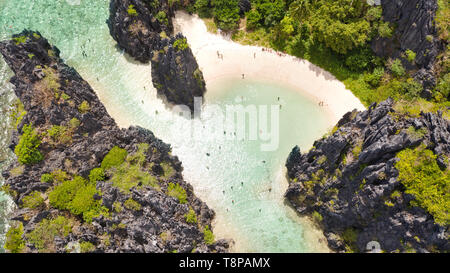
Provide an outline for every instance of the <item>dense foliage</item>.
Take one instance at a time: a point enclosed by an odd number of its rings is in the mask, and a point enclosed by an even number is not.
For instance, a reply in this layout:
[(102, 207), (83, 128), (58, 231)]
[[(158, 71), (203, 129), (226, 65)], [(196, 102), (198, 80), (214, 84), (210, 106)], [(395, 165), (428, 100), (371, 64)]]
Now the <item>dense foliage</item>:
[(40, 162), (44, 157), (38, 149), (41, 143), (41, 140), (38, 134), (30, 124), (23, 125), (22, 132), (23, 132), (19, 140), (19, 144), (15, 147), (14, 151), (20, 163), (29, 165)]
[(96, 184), (86, 180), (80, 176), (76, 176), (71, 180), (65, 181), (54, 187), (53, 191), (50, 192), (49, 197), (50, 205), (56, 208), (69, 211), (75, 215), (81, 215), (86, 222), (91, 222), (93, 217), (97, 217), (101, 214), (107, 214), (107, 209), (101, 205), (101, 200), (98, 200), (93, 196), (101, 194), (96, 189)]
[(41, 207), (44, 203), (44, 199), (39, 191), (34, 191), (29, 194), (30, 195), (25, 196), (22, 200), (23, 205), (22, 206), (27, 208), (34, 209)]
[(126, 150), (115, 146), (109, 152), (104, 158), (101, 164), (101, 167), (106, 170), (112, 167), (118, 166), (123, 163), (128, 154)]
[(182, 51), (188, 48), (189, 47), (187, 41), (187, 39), (185, 38), (179, 38), (181, 39), (177, 39), (173, 44), (173, 46), (176, 50), (177, 51)]
[(239, 12), (238, 0), (213, 0), (214, 10), (214, 18), (216, 23), (218, 27), (224, 30), (232, 30), (237, 28), (240, 19)]
[(18, 253), (22, 252), (25, 247), (25, 242), (23, 238), (24, 228), (23, 230), (23, 225), (21, 222), (12, 223), (12, 224), (6, 234), (6, 238), (5, 249), (12, 253)]
[(406, 188), (406, 192), (415, 196), (415, 200), (411, 204), (422, 207), (428, 211), (434, 218), (437, 223), (444, 225), (450, 225), (450, 172), (447, 168), (444, 172), (439, 167), (436, 161), (437, 156), (432, 151), (427, 149), (423, 146), (413, 149), (404, 149), (396, 155), (400, 160), (395, 165), (399, 172), (399, 179)]
[(26, 235), (29, 242), (40, 252), (45, 252), (43, 253), (51, 252), (54, 245), (54, 240), (56, 236), (63, 238), (69, 235), (72, 230), (73, 225), (73, 221), (63, 216), (59, 216), (53, 219), (44, 219), (37, 225), (35, 229)]

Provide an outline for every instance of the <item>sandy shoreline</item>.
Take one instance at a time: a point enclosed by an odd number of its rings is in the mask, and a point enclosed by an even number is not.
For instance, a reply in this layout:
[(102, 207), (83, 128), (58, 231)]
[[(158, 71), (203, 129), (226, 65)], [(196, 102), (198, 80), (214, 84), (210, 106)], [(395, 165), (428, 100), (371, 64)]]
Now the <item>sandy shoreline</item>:
[[(329, 118), (331, 126), (337, 123), (344, 114), (354, 109), (365, 110), (363, 105), (342, 82), (338, 81), (334, 76), (309, 62), (289, 55), (281, 56), (275, 52), (263, 51), (261, 47), (251, 46), (244, 46), (226, 39), (222, 36), (208, 32), (205, 23), (196, 15), (192, 16), (184, 12), (178, 11), (174, 20), (175, 32), (182, 32), (186, 37), (202, 71), (207, 85), (220, 78), (233, 77), (239, 77), (243, 74), (247, 77), (264, 79), (291, 86), (318, 102), (324, 102), (324, 110)], [(218, 53), (223, 55), (223, 59), (218, 57)]]

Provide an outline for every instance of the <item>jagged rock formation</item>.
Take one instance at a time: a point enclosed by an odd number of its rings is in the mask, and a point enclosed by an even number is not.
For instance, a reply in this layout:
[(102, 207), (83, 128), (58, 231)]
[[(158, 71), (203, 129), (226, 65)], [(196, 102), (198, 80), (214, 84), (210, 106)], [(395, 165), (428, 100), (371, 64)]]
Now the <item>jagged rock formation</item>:
[(396, 168), (397, 153), (408, 148), (416, 148), (423, 144), (437, 156), (437, 163), (449, 178), (450, 134), (450, 122), (439, 114), (423, 113), (416, 117), (408, 115), (395, 107), (393, 100), (389, 99), (377, 105), (373, 104), (365, 112), (349, 112), (339, 122), (333, 134), (315, 142), (313, 147), (309, 152), (301, 154), (298, 146), (292, 150), (286, 163), (290, 184), (285, 196), (300, 214), (312, 215), (322, 228), (331, 248), (337, 251), (351, 250), (364, 252), (368, 243), (373, 240), (379, 242), (383, 250), (388, 252), (413, 250), (421, 252), (450, 250), (447, 210), (447, 225), (438, 225), (430, 214), (423, 209), (410, 203), (416, 197), (405, 192), (405, 187), (399, 179), (399, 172)]
[(111, 36), (117, 41), (119, 46), (125, 50), (130, 55), (139, 61), (145, 63), (149, 62), (152, 56), (152, 50), (158, 46), (161, 39), (160, 35), (163, 31), (167, 35), (171, 35), (173, 31), (172, 19), (173, 13), (169, 7), (167, 1), (163, 0), (148, 1), (134, 0), (113, 0), (110, 4), (110, 17), (108, 21)]
[[(394, 35), (390, 38), (381, 38), (375, 39), (372, 43), (372, 48), (377, 55), (382, 57), (395, 59), (400, 58), (404, 66), (409, 70), (419, 70), (414, 78), (424, 85), (425, 93), (430, 94), (429, 90), (436, 84), (432, 69), (436, 58), (440, 51), (442, 46), (437, 36), (434, 20), (437, 8), (437, 0), (381, 0), (384, 21), (389, 22), (395, 28)], [(414, 64), (406, 59), (405, 51), (409, 49), (416, 53)]]
[[(58, 49), (50, 45), (38, 32), (25, 31), (11, 40), (0, 43), (0, 51), (15, 74), (11, 79), (16, 94), (23, 104), (26, 113), (19, 122), (10, 148), (14, 150), (23, 136), (25, 125), (31, 125), (41, 142), (37, 148), (42, 156), (40, 162), (21, 164), (17, 162), (4, 172), (6, 189), (12, 196), (18, 207), (11, 217), (13, 226), (23, 224), (23, 233), (14, 242), (24, 240), (25, 246), (19, 250), (29, 252), (65, 252), (82, 242), (89, 252), (166, 252), (170, 251), (187, 252), (227, 252), (228, 241), (211, 242), (209, 228), (215, 213), (194, 195), (192, 187), (183, 180), (181, 163), (176, 156), (171, 156), (171, 147), (158, 139), (148, 130), (138, 127), (120, 129), (116, 124), (91, 88), (74, 69), (65, 65), (60, 58)], [(86, 185), (77, 181), (76, 187), (83, 188), (93, 182), (95, 194), (80, 193), (85, 199), (81, 204), (93, 206), (100, 211), (94, 215), (80, 214), (70, 206), (66, 209), (53, 205), (51, 195), (55, 193), (55, 188), (70, 182), (83, 180)], [(124, 149), (127, 154), (117, 166), (108, 168), (102, 165), (105, 157), (113, 147)], [(105, 174), (91, 177), (92, 169), (101, 167)], [(64, 232), (54, 228), (61, 224), (61, 218), (64, 224)], [(60, 198), (71, 198), (69, 192)], [(48, 223), (53, 223), (52, 229), (48, 229)], [(91, 217), (91, 222), (85, 219)]]
[(206, 90), (202, 72), (200, 70), (191, 50), (187, 44), (186, 38), (180, 33), (174, 37), (162, 40), (159, 50), (154, 52), (154, 56), (151, 61), (152, 67), (152, 75), (153, 83), (159, 94), (163, 96), (170, 102), (174, 104), (182, 104), (188, 106), (192, 113), (194, 110), (194, 97), (203, 97)]
[[(150, 2), (138, 0), (128, 0), (124, 1), (112, 0), (110, 6), (110, 18), (108, 22), (111, 34), (121, 47), (129, 54), (137, 60), (145, 63), (151, 60), (152, 66), (152, 76), (154, 84), (159, 96), (166, 98), (168, 102), (177, 105), (186, 105), (193, 113), (193, 105), (194, 97), (202, 97), (206, 91), (204, 79), (193, 54), (189, 47), (185, 48), (188, 44), (184, 43), (182, 48), (173, 50), (173, 45), (178, 39), (186, 39), (178, 34), (173, 38), (173, 31), (172, 20), (173, 12), (166, 0), (157, 0), (154, 2)], [(160, 19), (163, 13), (165, 20)], [(130, 7), (135, 10), (130, 12)]]
[(251, 10), (251, 4), (250, 0), (239, 0), (239, 3), (238, 3), (240, 11), (239, 12), (241, 16), (245, 14), (247, 12)]

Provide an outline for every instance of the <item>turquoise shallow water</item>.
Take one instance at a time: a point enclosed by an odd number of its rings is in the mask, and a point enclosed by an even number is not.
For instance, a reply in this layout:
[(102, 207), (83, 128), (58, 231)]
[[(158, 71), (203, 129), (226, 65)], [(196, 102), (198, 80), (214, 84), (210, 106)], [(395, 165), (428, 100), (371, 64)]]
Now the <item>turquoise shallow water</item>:
[[(25, 28), (38, 31), (60, 49), (62, 58), (73, 67), (91, 84), (110, 113), (120, 125), (140, 125), (153, 131), (157, 137), (172, 145), (173, 151), (183, 163), (185, 179), (193, 184), (197, 195), (217, 212), (217, 233), (234, 238), (237, 251), (262, 252), (302, 252), (315, 251), (314, 242), (308, 242), (306, 228), (291, 209), (283, 203), (284, 183), (284, 163), (290, 150), (296, 143), (304, 150), (309, 148), (314, 140), (326, 133), (327, 119), (315, 102), (289, 87), (264, 81), (260, 79), (227, 79), (209, 84), (203, 112), (210, 115), (195, 132), (203, 137), (196, 139), (190, 138), (189, 123), (186, 119), (172, 114), (157, 97), (151, 83), (150, 66), (134, 63), (116, 47), (105, 22), (108, 17), (109, 0), (80, 0), (80, 5), (71, 5), (75, 0), (0, 0), (0, 39), (6, 39)], [(228, 140), (221, 138), (213, 138), (209, 130), (221, 121), (218, 116), (212, 114), (212, 105), (218, 105), (219, 109), (225, 109), (226, 105), (282, 105), (280, 111), (279, 147), (275, 151), (265, 152), (260, 149), (261, 141)], [(0, 64), (0, 89), (6, 93), (10, 92), (11, 88), (7, 81), (11, 74), (1, 59)], [(6, 109), (12, 98), (5, 99), (2, 95), (2, 109)], [(7, 143), (8, 135), (1, 135), (3, 143)], [(3, 152), (2, 157), (11, 158), (10, 154)], [(2, 122), (7, 123), (6, 115), (2, 115)], [(88, 57), (83, 57), (83, 50)]]

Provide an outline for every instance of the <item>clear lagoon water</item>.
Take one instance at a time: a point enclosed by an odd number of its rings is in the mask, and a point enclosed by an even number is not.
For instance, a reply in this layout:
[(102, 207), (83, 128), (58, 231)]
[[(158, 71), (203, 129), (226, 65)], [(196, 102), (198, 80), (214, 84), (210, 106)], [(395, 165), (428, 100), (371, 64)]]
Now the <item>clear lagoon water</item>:
[[(283, 202), (283, 196), (286, 186), (284, 163), (291, 149), (298, 144), (303, 151), (309, 149), (314, 141), (327, 131), (328, 120), (325, 114), (315, 101), (288, 86), (284, 86), (268, 80), (231, 78), (206, 83), (208, 90), (203, 108), (206, 117), (196, 131), (202, 138), (190, 138), (189, 121), (172, 113), (157, 97), (151, 82), (150, 65), (137, 64), (116, 47), (116, 43), (110, 36), (106, 21), (109, 14), (109, 0), (0, 0), (0, 40), (8, 39), (13, 34), (28, 29), (38, 31), (61, 51), (61, 55), (68, 65), (74, 67), (93, 88), (111, 115), (121, 126), (138, 125), (151, 130), (159, 138), (172, 145), (173, 153), (183, 162), (185, 179), (192, 184), (197, 195), (217, 212), (215, 230), (220, 237), (233, 238), (236, 243), (234, 251), (245, 252), (303, 252), (322, 251), (311, 227)], [(212, 137), (211, 128), (222, 121), (213, 111), (213, 105), (225, 110), (227, 105), (282, 105), (279, 114), (279, 147), (271, 152), (260, 151), (261, 141), (240, 140)], [(9, 140), (7, 110), (14, 97), (8, 80), (12, 74), (0, 57), (0, 103), (2, 132), (0, 138), (0, 168), (11, 160), (13, 156), (7, 148)], [(2, 233), (2, 222), (0, 218), (0, 233)], [(0, 195), (0, 202), (6, 198)], [(88, 56), (83, 58), (83, 51)]]

